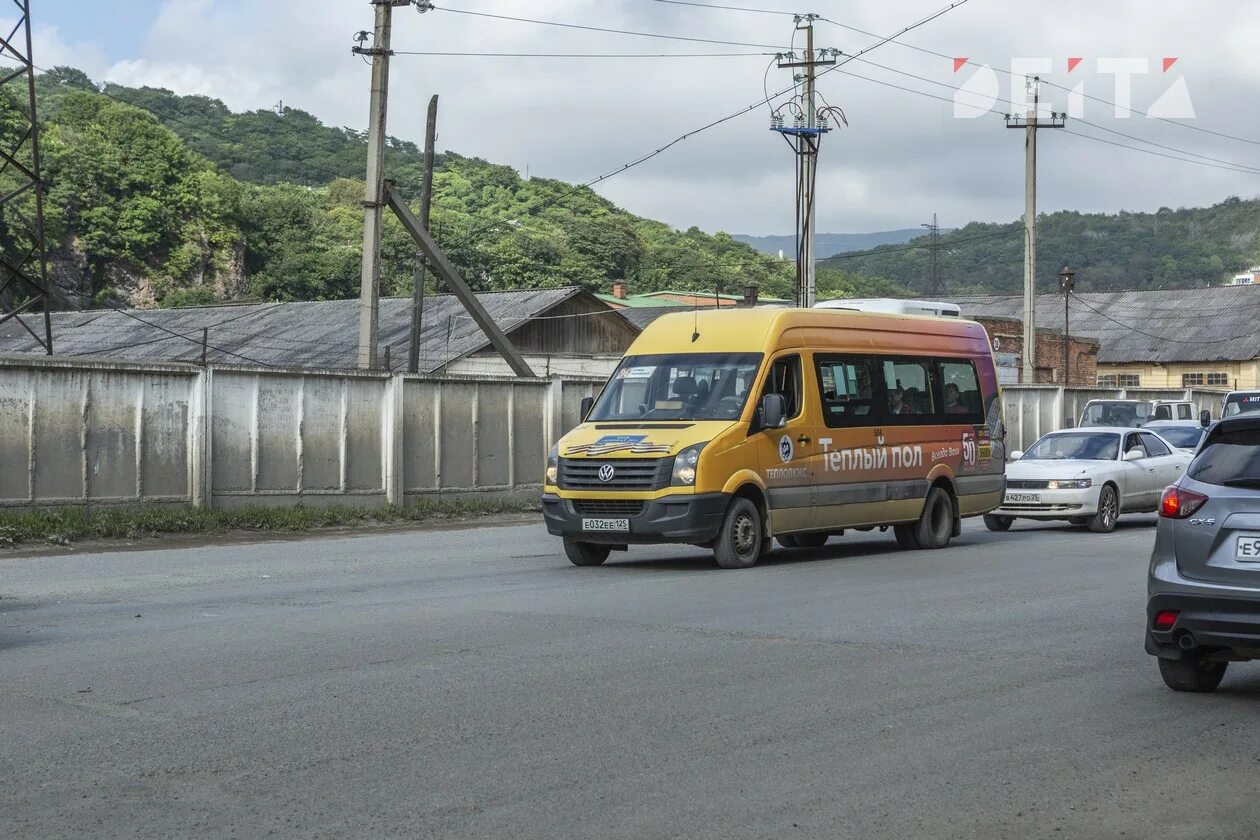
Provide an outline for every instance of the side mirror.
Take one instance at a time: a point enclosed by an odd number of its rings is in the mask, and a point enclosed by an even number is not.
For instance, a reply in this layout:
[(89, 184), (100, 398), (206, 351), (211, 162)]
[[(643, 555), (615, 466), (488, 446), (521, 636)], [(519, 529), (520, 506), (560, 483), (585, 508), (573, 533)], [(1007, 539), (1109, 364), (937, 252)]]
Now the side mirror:
[(588, 396), (581, 399), (579, 411), (579, 422), (584, 422), (590, 413), (594, 403), (594, 397)]
[(1146, 457), (1145, 453), (1141, 450), (1137, 449), (1131, 449), (1126, 451), (1122, 459), (1127, 462), (1131, 462), (1141, 460)]
[(1200, 425), (1204, 428), (1210, 426), (1212, 418), (1209, 410), (1205, 409), (1200, 412), (1199, 417)]
[(1020, 450), (1015, 450), (1010, 453), (1010, 461), (1016, 461), (1021, 459), (1025, 453)]
[(783, 428), (786, 424), (786, 408), (784, 398), (779, 394), (768, 394), (763, 397), (761, 408), (761, 427), (767, 429), (774, 429)]

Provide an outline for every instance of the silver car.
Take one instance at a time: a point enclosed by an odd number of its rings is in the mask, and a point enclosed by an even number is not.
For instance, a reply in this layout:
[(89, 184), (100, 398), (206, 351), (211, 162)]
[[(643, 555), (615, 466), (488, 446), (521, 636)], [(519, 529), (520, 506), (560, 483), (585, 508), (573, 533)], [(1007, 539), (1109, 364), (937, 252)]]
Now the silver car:
[(1220, 421), (1208, 431), (1184, 477), (1164, 491), (1148, 580), (1146, 651), (1158, 658), (1160, 674), (1168, 686), (1176, 691), (1211, 692), (1220, 684), (1229, 662), (1260, 658), (1260, 415), (1243, 414)]

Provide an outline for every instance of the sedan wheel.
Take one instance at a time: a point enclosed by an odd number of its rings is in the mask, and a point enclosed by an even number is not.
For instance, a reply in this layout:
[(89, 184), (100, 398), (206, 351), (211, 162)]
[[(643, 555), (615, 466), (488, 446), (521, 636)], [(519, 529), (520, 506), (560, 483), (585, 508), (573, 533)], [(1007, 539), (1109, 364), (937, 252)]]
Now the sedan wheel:
[(1115, 530), (1120, 510), (1118, 495), (1114, 487), (1105, 484), (1100, 493), (1097, 513), (1088, 519), (1089, 530), (1095, 533), (1109, 533)]

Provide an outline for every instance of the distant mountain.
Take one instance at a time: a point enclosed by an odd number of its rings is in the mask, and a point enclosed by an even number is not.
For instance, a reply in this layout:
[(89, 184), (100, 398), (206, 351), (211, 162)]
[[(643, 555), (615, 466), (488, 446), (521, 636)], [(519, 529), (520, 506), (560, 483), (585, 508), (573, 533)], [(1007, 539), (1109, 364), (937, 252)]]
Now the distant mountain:
[[(925, 235), (926, 231), (922, 227), (869, 233), (820, 233), (816, 235), (816, 248), (819, 259), (843, 253), (868, 250), (883, 245), (903, 244), (916, 237)], [(734, 240), (745, 243), (765, 254), (777, 255), (781, 249), (785, 257), (792, 258), (797, 243), (794, 235), (777, 235), (757, 236), (741, 234), (731, 234)], [(949, 232), (942, 228), (942, 233)]]

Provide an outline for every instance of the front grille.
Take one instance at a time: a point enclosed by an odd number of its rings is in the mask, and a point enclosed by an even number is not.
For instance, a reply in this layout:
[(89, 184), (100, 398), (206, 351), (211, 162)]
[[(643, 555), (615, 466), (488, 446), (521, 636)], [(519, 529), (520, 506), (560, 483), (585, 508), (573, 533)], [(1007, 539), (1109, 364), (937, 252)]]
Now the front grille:
[[(668, 485), (671, 458), (634, 459), (630, 458), (608, 459), (591, 458), (587, 459), (563, 459), (559, 460), (559, 487), (566, 489), (587, 489), (635, 491), (659, 489)], [(606, 482), (600, 478), (600, 470), (606, 465), (612, 466), (614, 476)]]
[(574, 508), (579, 515), (609, 517), (633, 517), (642, 514), (644, 505), (643, 501), (626, 500), (580, 499), (573, 501)]
[(1008, 480), (1006, 484), (1007, 489), (1047, 489), (1049, 481), (1045, 480)]

